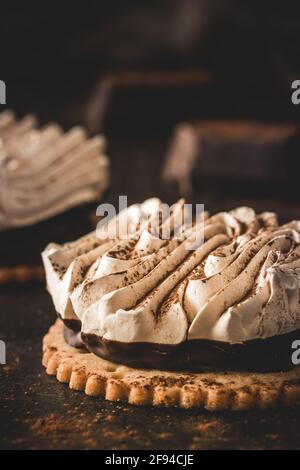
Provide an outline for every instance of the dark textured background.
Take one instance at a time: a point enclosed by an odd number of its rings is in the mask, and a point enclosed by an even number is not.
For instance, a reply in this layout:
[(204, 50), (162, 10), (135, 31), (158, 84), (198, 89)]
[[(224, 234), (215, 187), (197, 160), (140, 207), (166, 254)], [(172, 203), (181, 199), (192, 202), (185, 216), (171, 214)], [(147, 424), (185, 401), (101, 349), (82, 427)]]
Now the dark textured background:
[[(118, 194), (128, 195), (128, 202), (132, 203), (156, 195), (171, 203), (179, 197), (177, 190), (163, 184), (160, 175), (170, 135), (177, 122), (198, 118), (256, 118), (278, 121), (299, 121), (299, 107), (293, 106), (290, 100), (290, 85), (292, 80), (300, 77), (300, 31), (299, 2), (221, 0), (217, 2), (207, 0), (113, 1), (90, 1), (87, 5), (62, 2), (59, 7), (50, 2), (33, 7), (27, 2), (7, 2), (1, 6), (0, 27), (0, 78), (7, 83), (7, 105), (21, 116), (29, 112), (37, 113), (42, 122), (57, 121), (67, 129), (76, 124), (86, 124), (91, 132), (102, 130), (107, 134), (112, 165), (112, 184), (105, 201), (117, 203)], [(67, 448), (144, 449), (300, 448), (299, 410), (250, 411), (246, 413), (211, 413), (199, 411), (136, 408), (126, 405), (112, 404), (71, 391), (51, 377), (46, 376), (41, 365), (41, 345), (42, 337), (54, 319), (53, 307), (42, 284), (0, 287), (0, 339), (6, 340), (8, 357), (7, 366), (0, 366), (0, 448)], [(259, 210), (277, 210), (283, 220), (299, 216), (299, 195), (295, 198), (294, 185), (266, 188), (262, 195), (254, 185), (246, 190), (242, 185), (207, 185), (197, 182), (190, 202), (205, 202), (206, 208), (214, 212), (247, 203)]]
[[(137, 100), (122, 101), (120, 114), (133, 121), (132, 111), (140, 114), (133, 123), (150, 127), (157, 118), (162, 128), (169, 126), (178, 119), (189, 119), (192, 115), (203, 116), (249, 116), (281, 120), (300, 116), (297, 107), (290, 105), (290, 85), (292, 80), (299, 78), (300, 68), (299, 46), (300, 38), (299, 2), (291, 0), (287, 3), (275, 0), (247, 0), (243, 2), (236, 0), (143, 0), (122, 0), (100, 1), (92, 0), (86, 5), (61, 2), (59, 8), (50, 2), (42, 5), (26, 3), (5, 2), (1, 7), (0, 36), (1, 79), (6, 81), (8, 86), (8, 104), (22, 112), (37, 111), (42, 118), (57, 118), (57, 112), (77, 96), (77, 104), (65, 110), (64, 122), (68, 125), (78, 122), (79, 104), (84, 102), (101, 78), (127, 72), (166, 72), (199, 71), (209, 73), (213, 93), (207, 94), (207, 80), (198, 79), (198, 92), (188, 93), (189, 106), (185, 106), (185, 99), (180, 101), (180, 93), (172, 94), (168, 92), (169, 100), (155, 100), (155, 92), (144, 97), (148, 107), (142, 113)], [(123, 128), (127, 124), (114, 119), (113, 126)], [(107, 116), (106, 124), (111, 124), (112, 116), (121, 117), (113, 113)], [(205, 85), (205, 93), (199, 93), (201, 86)]]

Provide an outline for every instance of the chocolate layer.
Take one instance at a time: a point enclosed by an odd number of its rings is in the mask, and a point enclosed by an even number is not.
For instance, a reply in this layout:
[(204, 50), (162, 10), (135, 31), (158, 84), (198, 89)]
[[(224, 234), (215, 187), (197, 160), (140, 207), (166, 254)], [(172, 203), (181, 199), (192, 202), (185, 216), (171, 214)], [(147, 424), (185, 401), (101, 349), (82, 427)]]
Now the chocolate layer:
[(66, 319), (62, 319), (62, 318), (58, 313), (58, 316), (63, 322), (66, 329), (70, 331), (70, 335), (72, 333), (78, 334), (81, 330), (81, 322), (80, 320)]
[(204, 191), (213, 192), (216, 199), (216, 192), (232, 197), (239, 194), (239, 201), (243, 197), (255, 199), (273, 198), (278, 185), (287, 187), (288, 194), (298, 194), (298, 186), (295, 180), (299, 168), (298, 157), (300, 146), (300, 129), (298, 124), (288, 123), (267, 123), (256, 121), (203, 120), (189, 123), (179, 124), (176, 128), (164, 166), (163, 177), (166, 182), (177, 184), (182, 195), (201, 186), (202, 196)]
[(171, 345), (147, 343), (126, 343), (107, 340), (96, 335), (82, 333), (82, 339), (90, 351), (105, 359), (130, 366), (141, 368), (184, 371), (225, 370), (271, 372), (288, 370), (294, 367), (291, 358), (293, 351), (291, 347), (293, 341), (300, 338), (300, 329), (287, 334), (275, 336), (270, 338), (250, 340), (240, 344), (233, 344), (203, 339), (186, 341), (178, 345)]
[(93, 334), (80, 333), (81, 327), (81, 320), (63, 319), (64, 325), (64, 337), (67, 343), (74, 347), (89, 350), (98, 356), (110, 361), (134, 367), (165, 370), (184, 371), (190, 371), (194, 372), (207, 370), (214, 371), (220, 370), (266, 372), (273, 372), (289, 370), (294, 367), (291, 358), (293, 352), (292, 345), (294, 340), (300, 339), (300, 329), (283, 335), (279, 335), (264, 339), (256, 339), (237, 344), (203, 339), (186, 341), (177, 345), (158, 344), (142, 342), (128, 343), (108, 340)]
[(86, 350), (86, 348), (82, 341), (81, 337), (81, 333), (79, 330), (77, 333), (71, 329), (64, 325), (64, 338), (67, 343), (71, 346), (75, 348), (80, 349)]

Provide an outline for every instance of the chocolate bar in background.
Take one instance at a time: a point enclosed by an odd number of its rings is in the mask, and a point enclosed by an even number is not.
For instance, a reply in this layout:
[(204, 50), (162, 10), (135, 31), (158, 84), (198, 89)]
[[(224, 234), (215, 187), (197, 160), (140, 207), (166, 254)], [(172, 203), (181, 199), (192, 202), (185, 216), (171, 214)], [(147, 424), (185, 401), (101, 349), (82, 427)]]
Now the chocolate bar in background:
[[(165, 182), (178, 185), (180, 195), (190, 194), (199, 187), (204, 188), (208, 187), (213, 191), (217, 188), (218, 192), (222, 191), (227, 195), (238, 192), (240, 196), (248, 196), (275, 197), (289, 184), (289, 195), (294, 195), (298, 190), (297, 178), (299, 173), (300, 127), (297, 123), (280, 124), (274, 123), (265, 123), (254, 121), (210, 121), (205, 120), (192, 123), (183, 123), (178, 125), (173, 136), (165, 162), (163, 172), (163, 178)], [(276, 187), (281, 189), (274, 193)]]
[(201, 102), (206, 109), (213, 96), (213, 89), (214, 79), (212, 74), (204, 68), (198, 69), (174, 70), (169, 71), (157, 69), (133, 69), (110, 72), (98, 79), (85, 109), (85, 124), (88, 130), (92, 134), (103, 131), (119, 135), (134, 134), (134, 135), (169, 132), (176, 122), (184, 116), (198, 116), (198, 103)]
[(226, 82), (222, 82), (209, 68), (204, 66), (196, 68), (180, 68), (168, 70), (161, 68), (133, 68), (107, 71), (96, 79), (89, 97), (83, 105), (84, 124), (91, 134), (103, 132), (111, 136), (160, 136), (169, 134), (177, 123), (187, 120), (195, 128), (199, 125), (207, 126), (206, 120), (252, 121), (240, 124), (242, 128), (249, 125), (249, 135), (251, 131), (251, 126), (258, 127), (260, 122), (290, 122), (297, 121), (300, 115), (297, 106), (291, 105), (290, 92), (290, 85), (286, 88), (284, 93), (277, 93), (271, 88), (263, 91), (254, 89), (244, 90)]

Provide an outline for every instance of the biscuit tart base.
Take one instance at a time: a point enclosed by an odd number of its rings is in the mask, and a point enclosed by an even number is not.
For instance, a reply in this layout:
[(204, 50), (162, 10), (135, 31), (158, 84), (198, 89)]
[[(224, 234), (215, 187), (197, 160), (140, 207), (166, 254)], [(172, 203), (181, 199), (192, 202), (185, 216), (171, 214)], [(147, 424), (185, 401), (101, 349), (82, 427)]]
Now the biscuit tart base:
[(251, 408), (267, 408), (277, 406), (294, 406), (300, 404), (300, 366), (286, 372), (266, 373), (236, 372), (206, 372), (196, 373), (172, 372), (131, 368), (102, 359), (91, 353), (73, 348), (66, 343), (63, 336), (63, 324), (61, 320), (57, 320), (43, 339), (43, 364), (46, 369), (47, 374), (56, 376), (57, 380), (64, 383), (68, 383), (71, 389), (84, 391), (89, 396), (99, 396), (111, 401), (121, 401), (136, 405), (148, 405), (164, 407), (203, 408), (213, 411), (228, 409), (233, 410), (243, 410)]

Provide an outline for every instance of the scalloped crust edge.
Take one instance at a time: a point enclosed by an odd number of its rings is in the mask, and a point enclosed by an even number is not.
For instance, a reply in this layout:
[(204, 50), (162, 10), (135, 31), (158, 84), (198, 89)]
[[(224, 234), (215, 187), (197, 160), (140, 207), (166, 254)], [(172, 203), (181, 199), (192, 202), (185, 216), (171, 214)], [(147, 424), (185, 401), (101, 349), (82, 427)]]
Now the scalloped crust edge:
[(213, 411), (229, 409), (234, 410), (243, 410), (251, 408), (266, 408), (278, 406), (294, 406), (300, 404), (300, 366), (288, 372), (270, 373), (225, 372), (190, 373), (170, 372), (155, 370), (134, 369), (107, 361), (91, 353), (83, 352), (68, 345), (63, 338), (63, 323), (58, 319), (43, 339), (43, 364), (46, 369), (47, 374), (56, 376), (58, 381), (69, 384), (70, 389), (84, 391), (87, 395), (97, 397), (99, 396), (111, 401), (120, 401), (135, 405), (145, 405), (165, 407), (196, 408), (203, 408)]

